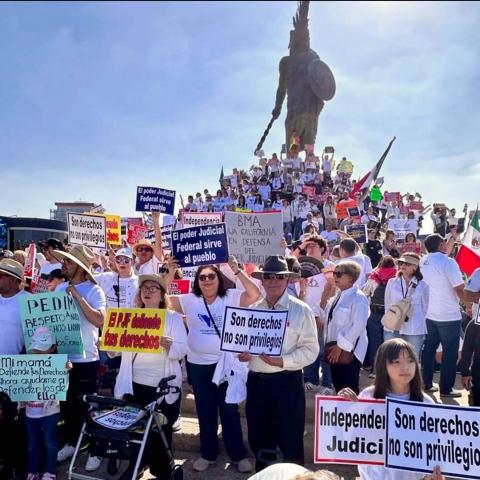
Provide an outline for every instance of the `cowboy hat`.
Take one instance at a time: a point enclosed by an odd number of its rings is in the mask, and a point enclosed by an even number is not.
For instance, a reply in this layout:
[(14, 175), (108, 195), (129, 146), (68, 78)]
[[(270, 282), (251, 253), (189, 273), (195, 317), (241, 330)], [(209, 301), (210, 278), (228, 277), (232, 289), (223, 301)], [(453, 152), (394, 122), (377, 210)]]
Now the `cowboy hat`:
[(141, 246), (147, 246), (151, 248), (153, 253), (153, 246), (151, 242), (149, 240), (145, 239), (140, 239), (138, 242), (133, 245), (132, 250), (134, 255), (137, 256), (137, 248)]
[(0, 272), (11, 276), (21, 281), (23, 280), (23, 276), (24, 270), (23, 266), (17, 261), (9, 258), (5, 258), (0, 261)]
[(91, 281), (96, 284), (97, 282), (91, 271), (91, 267), (95, 260), (95, 255), (91, 249), (86, 246), (82, 245), (74, 245), (69, 252), (62, 251), (58, 250), (53, 250), (52, 254), (57, 260), (61, 262), (65, 257), (77, 264), (81, 268), (83, 269)]
[(284, 256), (280, 255), (272, 255), (266, 259), (262, 269), (255, 271), (251, 274), (253, 278), (262, 279), (265, 274), (270, 274), (285, 275), (291, 278), (298, 278), (300, 274), (292, 272), (288, 269), (288, 265), (286, 260)]

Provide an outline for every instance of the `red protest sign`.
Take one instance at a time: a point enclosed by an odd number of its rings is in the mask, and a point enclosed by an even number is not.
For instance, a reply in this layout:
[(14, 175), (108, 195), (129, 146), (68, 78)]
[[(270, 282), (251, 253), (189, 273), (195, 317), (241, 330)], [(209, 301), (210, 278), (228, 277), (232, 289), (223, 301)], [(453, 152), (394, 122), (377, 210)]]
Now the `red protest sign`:
[(32, 242), (29, 246), (27, 252), (27, 258), (25, 262), (24, 273), (24, 278), (28, 277), (30, 278), (34, 278), (35, 268), (36, 247), (35, 243)]
[(401, 197), (401, 193), (399, 192), (385, 192), (384, 195), (384, 199), (386, 202), (395, 201), (400, 201)]
[(423, 206), (423, 202), (419, 201), (411, 201), (409, 204), (409, 206), (410, 210), (423, 211), (424, 207)]
[(315, 190), (315, 186), (302, 186), (302, 190), (301, 193), (306, 195), (310, 198), (315, 197), (316, 192)]
[(145, 233), (148, 229), (148, 227), (141, 225), (131, 225), (130, 222), (127, 226), (127, 241), (130, 245), (134, 245), (136, 243), (141, 239), (144, 238)]
[(186, 279), (182, 279), (184, 280), (176, 280), (171, 282), (169, 288), (169, 294), (174, 295), (186, 294), (190, 293), (190, 280)]

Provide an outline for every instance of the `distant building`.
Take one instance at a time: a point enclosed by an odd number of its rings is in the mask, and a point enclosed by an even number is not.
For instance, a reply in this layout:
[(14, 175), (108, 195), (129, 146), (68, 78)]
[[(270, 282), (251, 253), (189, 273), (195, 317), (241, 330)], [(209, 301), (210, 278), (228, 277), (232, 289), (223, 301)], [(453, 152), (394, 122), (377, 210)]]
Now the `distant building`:
[(96, 207), (95, 203), (78, 201), (78, 202), (55, 202), (56, 209), (50, 209), (50, 219), (59, 221), (63, 222), (67, 222), (67, 212), (78, 213), (83, 213), (92, 211)]

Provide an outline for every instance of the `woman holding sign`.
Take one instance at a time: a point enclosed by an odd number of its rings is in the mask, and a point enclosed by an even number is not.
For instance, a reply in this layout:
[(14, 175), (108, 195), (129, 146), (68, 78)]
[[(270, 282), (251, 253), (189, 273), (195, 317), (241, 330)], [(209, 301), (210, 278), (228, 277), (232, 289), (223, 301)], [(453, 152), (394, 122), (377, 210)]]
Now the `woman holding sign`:
[[(139, 288), (136, 299), (136, 308), (167, 309), (164, 334), (159, 341), (163, 349), (160, 353), (140, 353), (122, 352), (121, 364), (115, 387), (115, 396), (122, 399), (126, 394), (128, 400), (141, 405), (147, 405), (155, 399), (156, 388), (162, 378), (172, 375), (177, 376), (169, 384), (182, 388), (182, 376), (180, 361), (187, 353), (187, 334), (181, 316), (169, 309), (170, 305), (160, 274), (139, 275)], [(170, 465), (158, 434), (152, 433), (149, 437), (146, 456), (150, 471), (158, 479), (170, 478)], [(180, 410), (181, 394), (171, 393), (166, 395), (160, 405), (160, 409), (169, 422), (162, 428), (171, 447), (172, 441), (172, 426), (178, 418)], [(132, 462), (121, 478), (130, 479), (134, 465)]]
[(192, 293), (171, 297), (172, 305), (177, 312), (185, 315), (188, 329), (188, 344), (187, 363), (194, 392), (200, 431), (201, 457), (194, 462), (193, 468), (197, 471), (204, 471), (217, 460), (218, 452), (218, 441), (217, 434), (219, 413), (222, 426), (223, 437), (228, 455), (242, 473), (252, 470), (243, 441), (237, 403), (226, 403), (225, 399), (227, 392), (228, 381), (217, 385), (212, 382), (217, 364), (221, 360), (220, 339), (224, 318), (225, 306), (247, 307), (259, 299), (260, 291), (253, 281), (241, 270), (235, 257), (230, 256), (228, 264), (241, 283), (245, 290), (232, 289), (226, 290), (218, 266), (212, 265), (199, 267), (195, 276)]
[[(431, 398), (423, 393), (421, 372), (419, 363), (412, 345), (403, 339), (396, 338), (385, 341), (378, 350), (375, 362), (375, 385), (366, 388), (358, 396), (351, 388), (345, 388), (339, 391), (338, 395), (353, 401), (360, 399), (380, 399), (391, 398), (415, 401), (417, 402), (434, 403)], [(380, 466), (358, 466), (361, 480), (444, 480), (439, 468), (437, 466), (431, 475), (425, 475), (420, 473), (390, 469)]]

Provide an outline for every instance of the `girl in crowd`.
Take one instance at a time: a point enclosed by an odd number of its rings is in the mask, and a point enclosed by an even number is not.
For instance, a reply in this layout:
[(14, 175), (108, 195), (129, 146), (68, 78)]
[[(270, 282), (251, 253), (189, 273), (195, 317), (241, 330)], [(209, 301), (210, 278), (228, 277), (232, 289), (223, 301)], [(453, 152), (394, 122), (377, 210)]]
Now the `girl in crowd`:
[(396, 239), (395, 234), (393, 230), (387, 230), (385, 234), (385, 238), (382, 243), (383, 247), (383, 256), (389, 255), (395, 258), (399, 258), (400, 254), (396, 244)]
[(415, 253), (407, 252), (397, 261), (398, 269), (398, 273), (396, 277), (389, 280), (385, 292), (385, 310), (389, 310), (390, 306), (398, 302), (404, 298), (410, 298), (413, 309), (413, 315), (404, 323), (399, 332), (394, 332), (384, 327), (384, 337), (386, 340), (394, 337), (399, 337), (409, 342), (413, 347), (418, 358), (421, 358), (421, 353), (426, 332), (426, 315), (428, 304), (428, 286), (424, 280), (419, 268), (420, 257)]
[[(390, 398), (408, 400), (419, 402), (434, 403), (422, 390), (422, 380), (419, 362), (414, 350), (408, 342), (398, 337), (384, 342), (378, 350), (375, 362), (375, 380), (374, 385), (366, 388), (359, 395), (349, 388), (345, 388), (339, 391), (338, 395), (353, 401), (360, 399), (381, 399)], [(361, 480), (444, 480), (438, 467), (435, 468), (432, 475), (426, 475), (418, 473), (389, 469), (382, 466), (358, 466)]]
[(237, 208), (244, 209), (248, 208), (247, 207), (246, 203), (246, 199), (244, 195), (239, 195), (237, 203)]
[(405, 238), (405, 240), (403, 244), (401, 249), (401, 253), (403, 254), (407, 252), (411, 252), (415, 253), (419, 255), (421, 254), (421, 246), (420, 242), (418, 242), (414, 233), (408, 233)]
[[(122, 352), (120, 369), (115, 386), (115, 397), (124, 398), (143, 406), (153, 402), (159, 381), (166, 376), (175, 375), (175, 379), (169, 383), (175, 386), (182, 387), (182, 375), (180, 361), (187, 353), (187, 334), (181, 316), (170, 310), (170, 304), (160, 274), (139, 275), (139, 287), (136, 300), (136, 308), (167, 309), (164, 334), (159, 342), (163, 349), (160, 353), (140, 353)], [(170, 478), (171, 472), (168, 458), (164, 450), (160, 437), (157, 433), (151, 432), (148, 441), (146, 455), (146, 462), (149, 466), (151, 474), (158, 479)], [(162, 427), (170, 447), (172, 443), (172, 426), (178, 418), (180, 410), (181, 394), (172, 393), (165, 396), (159, 407), (168, 420), (167, 424)], [(134, 465), (132, 461), (121, 479), (130, 479)]]
[(252, 209), (255, 212), (262, 212), (264, 209), (264, 202), (263, 202), (261, 194), (257, 193), (255, 196), (255, 202)]
[(201, 457), (194, 462), (193, 467), (195, 471), (203, 471), (216, 461), (218, 454), (218, 445), (217, 430), (219, 413), (222, 426), (223, 438), (228, 455), (242, 473), (251, 470), (243, 440), (237, 403), (226, 403), (225, 399), (227, 392), (228, 381), (217, 385), (212, 382), (222, 355), (220, 351), (220, 338), (226, 306), (239, 307), (247, 307), (259, 299), (260, 291), (253, 281), (240, 269), (237, 260), (231, 255), (228, 264), (243, 286), (244, 290), (225, 288), (223, 278), (218, 267), (213, 265), (199, 267), (195, 276), (192, 293), (171, 297), (173, 308), (179, 313), (185, 315), (188, 329), (188, 342), (187, 365), (194, 394), (200, 430)]

